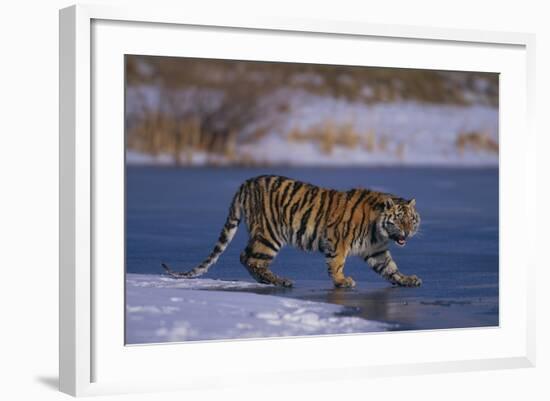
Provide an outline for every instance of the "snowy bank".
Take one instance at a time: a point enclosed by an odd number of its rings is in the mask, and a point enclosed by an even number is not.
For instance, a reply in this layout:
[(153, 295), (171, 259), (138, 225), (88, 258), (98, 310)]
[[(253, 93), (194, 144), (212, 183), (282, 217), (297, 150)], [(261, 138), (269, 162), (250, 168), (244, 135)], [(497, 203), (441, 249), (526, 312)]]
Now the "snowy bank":
[[(379, 102), (371, 104), (326, 96), (313, 95), (302, 91), (289, 91), (281, 90), (272, 96), (274, 101), (282, 97), (288, 102), (289, 110), (268, 130), (254, 139), (234, 144), (235, 148), (230, 156), (220, 153), (209, 153), (199, 149), (194, 149), (185, 163), (193, 166), (238, 164), (242, 165), (341, 166), (357, 165), (362, 166), (498, 166), (498, 145), (499, 141), (498, 108), (480, 104), (463, 105), (432, 104), (409, 101)], [(126, 162), (131, 165), (174, 165), (174, 155), (169, 153), (145, 154), (128, 148)], [(260, 122), (248, 124), (247, 131), (254, 132)], [(145, 96), (137, 97), (152, 98), (150, 89)]]
[(338, 316), (346, 308), (337, 305), (235, 291), (239, 289), (246, 289), (265, 286), (257, 283), (206, 279), (176, 280), (157, 275), (128, 274), (126, 282), (126, 343), (130, 344), (170, 342), (196, 340), (210, 340), (334, 334), (382, 331), (392, 328), (390, 324), (366, 320), (358, 317)]

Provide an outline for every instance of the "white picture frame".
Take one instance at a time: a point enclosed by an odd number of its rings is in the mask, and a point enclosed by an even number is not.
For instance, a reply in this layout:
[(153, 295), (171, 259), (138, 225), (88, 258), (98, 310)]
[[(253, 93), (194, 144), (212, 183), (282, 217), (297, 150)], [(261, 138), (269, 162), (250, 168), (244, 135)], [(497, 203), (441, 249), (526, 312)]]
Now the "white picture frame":
[[(209, 388), (227, 385), (243, 385), (252, 377), (258, 382), (274, 380), (323, 380), (341, 377), (361, 379), (374, 376), (535, 366), (534, 282), (535, 254), (532, 246), (513, 229), (523, 223), (533, 232), (535, 210), (528, 201), (535, 193), (535, 140), (531, 114), (534, 109), (534, 35), (527, 34), (371, 24), (360, 22), (280, 19), (250, 15), (237, 19), (147, 7), (114, 8), (107, 6), (79, 5), (60, 10), (60, 390), (73, 395), (82, 395)], [(105, 213), (122, 225), (120, 195), (109, 196), (108, 190), (120, 184), (120, 138), (113, 134), (114, 142), (94, 137), (94, 130), (109, 120), (119, 136), (121, 115), (105, 118), (98, 97), (105, 96), (101, 87), (112, 78), (102, 75), (102, 61), (139, 48), (130, 43), (145, 30), (150, 42), (141, 37), (140, 46), (159, 46), (159, 53), (171, 55), (177, 45), (165, 39), (186, 27), (228, 37), (262, 34), (266, 40), (280, 41), (292, 36), (327, 41), (337, 37), (345, 45), (346, 41), (383, 40), (388, 45), (411, 46), (429, 56), (435, 48), (450, 60), (436, 64), (441, 68), (482, 68), (501, 73), (501, 197), (501, 272), (500, 293), (502, 316), (500, 328), (452, 330), (364, 335), (174, 344), (125, 347), (119, 332), (123, 321), (117, 322), (125, 305), (110, 308), (119, 312), (108, 314), (106, 304), (118, 304), (123, 294), (120, 287), (123, 265), (118, 267), (120, 238), (114, 240), (112, 250), (101, 248), (101, 241), (120, 229), (110, 230), (104, 223)], [(347, 347), (351, 350), (383, 349), (386, 336), (419, 346), (418, 351), (405, 354), (352, 352), (338, 358), (315, 358), (320, 349)], [(423, 68), (434, 67), (429, 61), (406, 59), (407, 51), (399, 54), (380, 54), (375, 63)], [(457, 64), (451, 55), (476, 50), (480, 61), (469, 55), (470, 67)], [(179, 360), (179, 372), (154, 376), (147, 366), (157, 366), (161, 360), (169, 373)], [(93, 268), (112, 258), (113, 267), (109, 273), (99, 275)], [(496, 50), (492, 61), (483, 67), (483, 54), (488, 48)], [(297, 358), (285, 369), (285, 359), (276, 357), (290, 351)], [(108, 184), (102, 178), (112, 167), (116, 170)], [(105, 212), (106, 202), (118, 203), (118, 209)], [(206, 38), (200, 51), (209, 54), (209, 43)], [(219, 356), (219, 361), (214, 368), (205, 363)], [(515, 217), (509, 213), (514, 207), (523, 211)], [(434, 346), (432, 351), (422, 350), (421, 344)], [(111, 100), (120, 106), (121, 93)], [(120, 71), (114, 69), (114, 79), (121, 79)], [(507, 88), (518, 88), (514, 97)], [(96, 291), (103, 293), (99, 302)], [(512, 191), (519, 184), (522, 191)], [(267, 341), (272, 351), (265, 351)], [(112, 87), (120, 89), (118, 80)], [(222, 363), (233, 358), (232, 364)]]

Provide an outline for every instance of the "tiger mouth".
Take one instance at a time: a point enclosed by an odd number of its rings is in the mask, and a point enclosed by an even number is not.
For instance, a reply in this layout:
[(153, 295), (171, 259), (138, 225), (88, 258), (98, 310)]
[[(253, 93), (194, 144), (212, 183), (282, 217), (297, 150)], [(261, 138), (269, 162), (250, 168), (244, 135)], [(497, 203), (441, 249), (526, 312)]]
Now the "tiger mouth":
[(402, 236), (396, 236), (392, 238), (396, 244), (402, 247), (405, 246), (406, 242), (405, 238)]

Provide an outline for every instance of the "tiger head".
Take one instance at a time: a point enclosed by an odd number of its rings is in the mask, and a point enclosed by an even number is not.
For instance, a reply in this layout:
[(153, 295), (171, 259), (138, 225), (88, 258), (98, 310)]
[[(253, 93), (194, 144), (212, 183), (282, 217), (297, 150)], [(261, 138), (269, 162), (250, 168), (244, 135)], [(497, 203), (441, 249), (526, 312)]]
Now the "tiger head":
[(394, 241), (400, 246), (404, 246), (408, 238), (416, 234), (420, 224), (420, 217), (415, 207), (415, 199), (407, 200), (396, 199), (389, 197), (384, 202), (384, 207), (379, 219), (379, 224), (380, 232), (386, 237)]

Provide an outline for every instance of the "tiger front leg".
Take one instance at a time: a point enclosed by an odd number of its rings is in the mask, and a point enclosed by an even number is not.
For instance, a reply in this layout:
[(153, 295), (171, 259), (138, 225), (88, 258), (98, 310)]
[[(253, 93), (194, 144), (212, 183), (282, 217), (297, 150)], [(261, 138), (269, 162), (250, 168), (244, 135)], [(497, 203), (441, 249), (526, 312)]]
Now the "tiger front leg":
[(406, 275), (400, 272), (389, 251), (386, 250), (367, 257), (366, 260), (373, 269), (376, 272), (393, 284), (406, 287), (418, 287), (422, 284), (422, 280), (415, 275)]
[(328, 271), (329, 275), (333, 281), (335, 287), (340, 288), (353, 288), (356, 284), (354, 280), (350, 277), (346, 277), (343, 271), (345, 263), (346, 258), (344, 254), (336, 254), (334, 255), (327, 255), (327, 261)]

